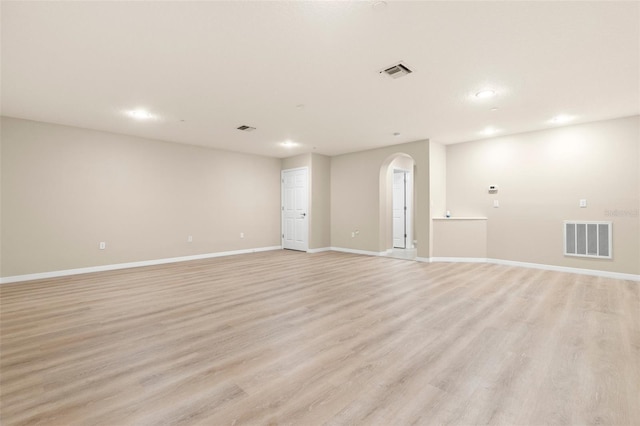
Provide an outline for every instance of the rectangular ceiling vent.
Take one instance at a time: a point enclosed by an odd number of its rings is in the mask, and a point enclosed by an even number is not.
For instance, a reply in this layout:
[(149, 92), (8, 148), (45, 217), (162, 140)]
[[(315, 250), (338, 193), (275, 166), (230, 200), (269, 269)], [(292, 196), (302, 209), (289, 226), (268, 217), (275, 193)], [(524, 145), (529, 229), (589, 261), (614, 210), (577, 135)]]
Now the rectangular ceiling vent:
[(405, 76), (413, 72), (407, 65), (400, 62), (379, 72), (385, 74), (395, 79)]
[(240, 125), (242, 126), (237, 127), (237, 129), (243, 131), (250, 132), (254, 130), (256, 130), (256, 128), (250, 126), (244, 125)]

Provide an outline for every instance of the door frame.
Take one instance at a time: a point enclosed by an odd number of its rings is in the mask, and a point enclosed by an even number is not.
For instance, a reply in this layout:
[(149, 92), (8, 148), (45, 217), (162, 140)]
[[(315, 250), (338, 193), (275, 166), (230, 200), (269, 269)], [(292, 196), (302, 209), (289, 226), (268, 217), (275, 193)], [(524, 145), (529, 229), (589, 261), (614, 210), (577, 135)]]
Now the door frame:
[(284, 193), (285, 189), (284, 184), (284, 173), (302, 170), (306, 170), (306, 205), (304, 206), (306, 223), (304, 230), (306, 234), (304, 251), (309, 251), (309, 244), (310, 214), (309, 210), (310, 198), (310, 180), (309, 167), (304, 166), (295, 168), (281, 170), (281, 229), (280, 233), (281, 237), (281, 248), (284, 249), (285, 216), (284, 207)]
[[(404, 249), (413, 249), (414, 247), (413, 240), (414, 242), (413, 231), (413, 217), (414, 201), (413, 172), (414, 171), (402, 168), (393, 168), (392, 173), (392, 177), (396, 172), (400, 172), (404, 174), (404, 210), (405, 240)], [(391, 217), (392, 248), (395, 248), (393, 235), (393, 178), (391, 183), (392, 187), (391, 196), (392, 194), (391, 206), (392, 204)]]
[[(408, 171), (401, 169), (393, 168), (392, 191), (392, 239), (393, 243), (391, 248), (407, 249), (408, 232), (407, 221), (407, 179)], [(395, 193), (396, 180), (395, 176), (401, 174), (403, 178), (402, 185), (402, 206), (403, 232), (402, 230), (403, 247), (397, 247), (395, 241), (398, 239), (395, 233), (395, 218), (396, 192)]]

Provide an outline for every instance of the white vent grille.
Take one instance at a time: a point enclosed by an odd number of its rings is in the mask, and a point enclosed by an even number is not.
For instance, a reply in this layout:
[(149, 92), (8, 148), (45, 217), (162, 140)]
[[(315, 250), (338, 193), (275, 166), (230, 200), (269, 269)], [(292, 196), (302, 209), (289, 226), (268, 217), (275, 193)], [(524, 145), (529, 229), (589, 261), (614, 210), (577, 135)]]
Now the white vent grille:
[(569, 256), (588, 257), (603, 258), (612, 259), (612, 222), (596, 221), (564, 221), (564, 254)]
[(409, 74), (413, 72), (407, 65), (402, 63), (399, 63), (384, 69), (379, 73), (384, 73), (392, 78), (396, 79)]

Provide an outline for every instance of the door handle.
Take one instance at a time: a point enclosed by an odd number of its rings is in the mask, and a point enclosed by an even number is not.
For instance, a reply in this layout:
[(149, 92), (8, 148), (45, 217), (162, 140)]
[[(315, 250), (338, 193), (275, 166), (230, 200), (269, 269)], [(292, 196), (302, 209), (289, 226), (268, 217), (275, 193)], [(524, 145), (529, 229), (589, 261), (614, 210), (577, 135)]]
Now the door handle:
[(304, 213), (301, 213), (303, 217), (306, 217), (306, 213), (302, 212)]

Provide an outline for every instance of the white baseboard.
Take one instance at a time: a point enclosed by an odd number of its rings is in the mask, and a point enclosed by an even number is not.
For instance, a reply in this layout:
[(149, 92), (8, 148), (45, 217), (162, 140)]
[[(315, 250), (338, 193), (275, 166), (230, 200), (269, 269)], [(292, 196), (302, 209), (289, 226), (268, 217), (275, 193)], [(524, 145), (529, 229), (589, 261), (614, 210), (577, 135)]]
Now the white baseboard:
[[(75, 275), (89, 273), (163, 264), (235, 255), (283, 249), (281, 246), (266, 247), (195, 255), (135, 262), (107, 265), (22, 275), (0, 278), (0, 284), (4, 284)], [(579, 274), (640, 282), (640, 275), (624, 273), (540, 264), (506, 260), (485, 258), (436, 257), (429, 258), (415, 257), (416, 261), (428, 263), (445, 262), (486, 263), (501, 265), (521, 267)], [(372, 256), (383, 256), (386, 252), (377, 252), (335, 247), (328, 247), (308, 250), (308, 254), (329, 251), (333, 251)]]
[(307, 250), (307, 253), (312, 253), (310, 254), (323, 252), (330, 251), (331, 251), (331, 247), (325, 247), (321, 248), (311, 249)]
[(330, 250), (333, 251), (349, 253), (354, 254), (358, 254), (372, 256), (382, 256), (386, 254), (386, 251), (380, 252), (367, 251), (354, 249), (335, 247), (330, 247)]
[(432, 257), (429, 262), (446, 262), (457, 263), (461, 262), (470, 263), (487, 263), (489, 259), (485, 258), (470, 258), (450, 257)]
[(488, 263), (509, 266), (513, 266), (554, 271), (572, 273), (595, 276), (617, 279), (637, 281), (640, 281), (640, 275), (607, 271), (578, 268), (541, 264), (523, 262), (497, 259), (487, 259)]
[(607, 271), (568, 267), (515, 261), (486, 258), (472, 258), (450, 257), (433, 257), (431, 258), (416, 258), (417, 261), (430, 263), (441, 262), (484, 263), (538, 269), (551, 271), (572, 273), (609, 278), (636, 281), (640, 281), (640, 275)]
[(145, 266), (151, 266), (163, 264), (196, 260), (241, 254), (245, 254), (282, 249), (280, 246), (265, 247), (203, 254), (161, 259), (106, 265), (48, 272), (22, 275), (4, 277), (0, 278), (0, 284), (14, 283), (42, 279), (54, 278), (88, 273), (108, 271)]

